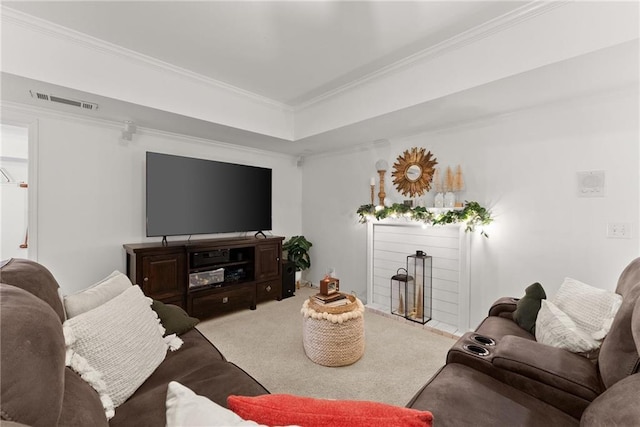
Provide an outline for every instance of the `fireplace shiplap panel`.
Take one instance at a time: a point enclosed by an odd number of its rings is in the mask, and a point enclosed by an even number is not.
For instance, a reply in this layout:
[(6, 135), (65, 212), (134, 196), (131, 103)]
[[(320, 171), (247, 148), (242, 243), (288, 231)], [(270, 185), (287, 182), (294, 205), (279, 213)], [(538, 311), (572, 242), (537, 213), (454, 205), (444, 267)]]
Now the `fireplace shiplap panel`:
[(374, 306), (390, 310), (390, 279), (396, 273), (398, 268), (406, 268), (406, 257), (421, 249), (432, 257), (433, 264), (432, 277), (432, 319), (450, 325), (459, 326), (461, 320), (459, 315), (461, 307), (460, 298), (466, 297), (459, 292), (461, 279), (465, 275), (460, 270), (465, 267), (460, 258), (466, 256), (466, 249), (461, 247), (460, 228), (456, 226), (432, 227), (423, 227), (419, 224), (405, 223), (386, 224), (381, 222), (373, 224), (370, 228), (370, 258), (371, 278), (369, 302)]

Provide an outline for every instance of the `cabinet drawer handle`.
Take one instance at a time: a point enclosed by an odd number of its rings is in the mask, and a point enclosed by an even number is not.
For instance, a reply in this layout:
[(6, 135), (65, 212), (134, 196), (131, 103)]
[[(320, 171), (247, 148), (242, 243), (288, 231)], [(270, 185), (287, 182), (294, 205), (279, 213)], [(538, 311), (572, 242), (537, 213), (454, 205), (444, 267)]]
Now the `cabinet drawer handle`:
[(142, 280), (145, 282), (148, 282), (149, 281), (148, 277), (146, 277)]
[(267, 292), (270, 292), (272, 288), (269, 284), (265, 289), (266, 289)]

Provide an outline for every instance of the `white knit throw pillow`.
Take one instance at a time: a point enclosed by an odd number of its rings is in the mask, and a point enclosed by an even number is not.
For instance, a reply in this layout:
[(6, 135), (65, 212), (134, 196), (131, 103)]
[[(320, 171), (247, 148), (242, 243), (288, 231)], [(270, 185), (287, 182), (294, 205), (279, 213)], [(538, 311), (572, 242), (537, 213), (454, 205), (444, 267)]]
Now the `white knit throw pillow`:
[(541, 306), (536, 321), (535, 335), (538, 342), (577, 353), (582, 353), (591, 351), (599, 347), (600, 343), (592, 338), (588, 333), (582, 330), (575, 324), (571, 318), (550, 301), (542, 299)]
[(574, 321), (579, 328), (587, 332), (596, 340), (601, 340), (606, 336), (610, 329), (614, 317), (621, 305), (622, 301), (622, 296), (610, 291), (591, 286), (571, 278), (566, 278), (556, 294), (551, 301)]
[(139, 286), (131, 286), (119, 295), (99, 307), (78, 315), (65, 321), (63, 329), (67, 346), (67, 364), (75, 370), (100, 393), (108, 418), (114, 414), (109, 408), (109, 397), (113, 403), (113, 407), (117, 407), (131, 396), (135, 391), (153, 372), (164, 359), (168, 348), (167, 340), (163, 338), (164, 329), (156, 315), (150, 307), (151, 299), (144, 296)]
[(95, 308), (105, 303), (129, 288), (132, 284), (128, 277), (122, 273), (116, 270), (104, 279), (88, 288), (74, 294), (64, 296), (64, 305), (67, 318), (71, 318)]

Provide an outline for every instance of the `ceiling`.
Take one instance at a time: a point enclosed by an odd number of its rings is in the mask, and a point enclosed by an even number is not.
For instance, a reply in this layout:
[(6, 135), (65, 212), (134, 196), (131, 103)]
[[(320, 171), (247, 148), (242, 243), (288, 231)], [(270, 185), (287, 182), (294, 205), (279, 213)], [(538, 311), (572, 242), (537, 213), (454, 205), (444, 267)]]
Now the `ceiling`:
[(290, 106), (296, 106), (444, 41), (456, 35), (522, 6), (527, 2), (507, 1), (386, 1), (376, 2), (298, 1), (153, 1), (46, 1), (20, 2), (4, 1), (6, 6), (185, 69)]
[[(298, 1), (43, 1), (3, 1), (1, 5), (83, 34), (83, 40), (95, 38), (202, 76), (293, 111), (311, 104), (326, 95), (410, 59), (459, 35), (519, 9), (530, 2), (504, 1)], [(597, 92), (638, 82), (638, 40), (630, 44), (561, 61), (496, 81), (483, 84), (448, 96), (292, 141), (164, 111), (2, 72), (2, 100), (42, 107), (40, 103), (29, 95), (29, 90), (40, 90), (99, 104), (98, 117), (113, 121), (133, 120), (141, 127), (176, 133), (224, 142), (296, 155), (304, 155), (341, 150), (382, 139), (392, 139)], [(95, 117), (96, 112), (86, 113), (61, 105), (55, 109)]]

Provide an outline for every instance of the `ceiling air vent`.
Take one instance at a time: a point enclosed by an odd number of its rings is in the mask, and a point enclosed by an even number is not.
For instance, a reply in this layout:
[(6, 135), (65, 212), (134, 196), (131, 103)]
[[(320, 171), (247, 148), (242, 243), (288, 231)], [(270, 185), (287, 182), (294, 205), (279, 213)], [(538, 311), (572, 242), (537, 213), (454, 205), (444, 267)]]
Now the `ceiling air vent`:
[(30, 91), (31, 96), (40, 100), (59, 103), (68, 105), (88, 110), (97, 110), (98, 106), (97, 104), (85, 101), (66, 98), (60, 97), (39, 92)]

